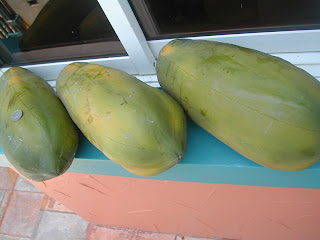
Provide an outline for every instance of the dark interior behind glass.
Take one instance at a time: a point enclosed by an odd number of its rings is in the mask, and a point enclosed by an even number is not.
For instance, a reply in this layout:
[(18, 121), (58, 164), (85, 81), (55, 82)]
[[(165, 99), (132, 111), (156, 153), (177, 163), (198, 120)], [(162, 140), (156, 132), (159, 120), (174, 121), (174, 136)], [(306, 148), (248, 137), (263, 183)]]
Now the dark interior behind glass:
[(156, 39), (186, 36), (191, 36), (215, 34), (254, 32), (281, 30), (316, 29), (320, 27), (320, 0), (220, 0), (129, 0), (132, 6), (146, 35), (149, 40)]
[(96, 0), (80, 0), (76, 1), (68, 0), (34, 0), (30, 1), (0, 0), (0, 49), (1, 53), (0, 62), (2, 66), (22, 64), (24, 63), (47, 62), (53, 61), (106, 56), (111, 55), (125, 55), (126, 53), (104, 13), (100, 6)]

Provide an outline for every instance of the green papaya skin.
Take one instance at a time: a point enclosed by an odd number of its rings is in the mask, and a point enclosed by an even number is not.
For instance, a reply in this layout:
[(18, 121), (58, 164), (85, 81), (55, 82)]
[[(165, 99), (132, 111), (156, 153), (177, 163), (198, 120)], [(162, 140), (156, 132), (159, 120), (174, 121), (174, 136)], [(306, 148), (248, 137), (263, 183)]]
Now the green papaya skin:
[[(28, 70), (18, 67), (13, 67), (8, 70), (1, 76), (0, 81), (0, 143), (2, 149), (9, 162), (23, 175), (27, 178), (34, 181), (44, 181), (58, 176), (64, 173), (70, 166), (74, 158), (78, 143), (78, 134), (75, 126), (63, 105), (56, 95), (51, 86), (43, 79)], [(18, 110), (22, 110), (22, 117), (12, 120), (12, 114)]]
[(259, 164), (270, 168), (289, 171), (300, 170), (310, 167), (320, 159), (320, 84), (314, 77), (284, 60), (261, 52), (233, 45), (209, 41), (177, 39), (170, 42), (161, 50), (157, 64), (157, 74), (160, 84), (165, 91), (178, 101), (193, 120), (203, 128), (239, 153)]
[(186, 149), (186, 120), (182, 107), (167, 94), (140, 81), (134, 77), (122, 71), (94, 64), (80, 63), (72, 63), (62, 70), (57, 81), (57, 91), (59, 96), (73, 120), (86, 137), (109, 158), (132, 173), (142, 176), (152, 176), (162, 173), (176, 164), (182, 159)]

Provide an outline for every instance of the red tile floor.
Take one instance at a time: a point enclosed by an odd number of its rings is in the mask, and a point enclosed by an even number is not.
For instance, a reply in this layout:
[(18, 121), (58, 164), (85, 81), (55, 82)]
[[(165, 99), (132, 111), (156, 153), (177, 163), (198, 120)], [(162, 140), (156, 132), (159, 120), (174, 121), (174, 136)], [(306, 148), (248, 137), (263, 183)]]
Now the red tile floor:
[[(172, 234), (166, 234), (142, 231), (98, 225), (87, 221), (80, 217), (58, 202), (48, 196), (9, 168), (0, 167), (0, 240), (209, 240), (209, 238), (202, 238)], [(217, 238), (210, 238), (211, 239), (222, 240)]]

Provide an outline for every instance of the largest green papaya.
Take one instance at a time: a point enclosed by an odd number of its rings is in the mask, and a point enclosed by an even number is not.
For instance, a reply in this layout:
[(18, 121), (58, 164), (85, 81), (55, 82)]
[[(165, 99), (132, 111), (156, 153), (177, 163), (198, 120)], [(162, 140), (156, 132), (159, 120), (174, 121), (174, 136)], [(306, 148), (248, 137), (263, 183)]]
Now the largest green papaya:
[(13, 67), (5, 72), (0, 79), (0, 144), (6, 157), (17, 170), (26, 177), (35, 181), (44, 181), (60, 175), (66, 171), (72, 163), (78, 144), (78, 136), (76, 128), (64, 107), (49, 84), (41, 78), (28, 70), (18, 67)]
[(270, 168), (284, 170), (300, 170), (311, 166), (320, 159), (320, 84), (314, 77), (284, 60), (253, 50), (233, 45), (208, 41), (180, 39), (172, 41), (161, 50), (157, 64), (157, 75), (162, 88), (176, 99), (184, 108), (196, 123), (241, 154), (262, 165)]
[(132, 173), (143, 176), (149, 176), (158, 174), (168, 169), (180, 161), (184, 154), (186, 146), (186, 121), (183, 108), (167, 94), (140, 81), (134, 77), (122, 71), (94, 64), (80, 63), (72, 63), (62, 70), (57, 81), (57, 92), (73, 120), (88, 139), (109, 158), (118, 163)]

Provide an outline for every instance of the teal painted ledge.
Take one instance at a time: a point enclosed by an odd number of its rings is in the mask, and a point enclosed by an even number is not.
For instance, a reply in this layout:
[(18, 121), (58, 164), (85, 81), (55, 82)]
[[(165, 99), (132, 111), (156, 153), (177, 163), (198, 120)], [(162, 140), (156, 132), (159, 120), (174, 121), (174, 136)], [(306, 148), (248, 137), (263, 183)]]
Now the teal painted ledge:
[[(183, 160), (179, 162), (176, 166), (163, 173), (153, 177), (142, 177), (132, 174), (124, 169), (119, 165), (111, 161), (96, 148), (81, 134), (79, 145), (76, 157), (68, 171), (71, 172), (117, 176), (152, 179), (190, 182), (213, 183), (258, 186), (283, 187), (296, 188), (320, 188), (320, 161), (310, 168), (300, 171), (291, 172), (287, 171), (274, 170), (263, 167), (247, 159), (230, 148), (208, 133), (190, 120), (188, 120), (188, 135), (187, 150)], [(0, 147), (0, 165), (5, 166), (11, 166), (5, 157)]]

